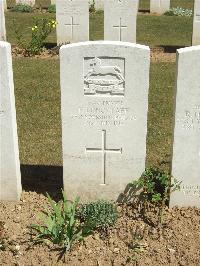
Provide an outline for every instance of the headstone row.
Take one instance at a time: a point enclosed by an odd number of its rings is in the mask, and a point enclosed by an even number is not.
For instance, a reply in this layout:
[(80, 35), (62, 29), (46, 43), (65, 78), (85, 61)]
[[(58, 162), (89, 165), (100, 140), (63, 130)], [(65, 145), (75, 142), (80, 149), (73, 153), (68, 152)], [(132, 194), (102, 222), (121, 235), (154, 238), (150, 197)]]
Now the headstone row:
[[(68, 0), (65, 1), (61, 0), (56, 0), (56, 9), (57, 31), (57, 41), (58, 45), (65, 44), (69, 42), (88, 41), (89, 39), (89, 5), (88, 0), (76, 0), (72, 1)], [(136, 42), (136, 22), (138, 7), (138, 0), (110, 0), (104, 2), (104, 39), (107, 40), (119, 41)]]

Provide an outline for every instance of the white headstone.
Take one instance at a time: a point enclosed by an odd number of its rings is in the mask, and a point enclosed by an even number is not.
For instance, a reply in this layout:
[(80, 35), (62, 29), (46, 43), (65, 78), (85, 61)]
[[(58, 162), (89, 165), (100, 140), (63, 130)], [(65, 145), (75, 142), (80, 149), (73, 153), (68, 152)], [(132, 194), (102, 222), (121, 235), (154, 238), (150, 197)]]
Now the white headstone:
[(108, 1), (105, 1), (104, 6), (104, 39), (106, 40), (119, 41), (136, 42), (136, 23), (138, 7), (138, 0), (112, 0)]
[(182, 181), (181, 190), (173, 193), (171, 197), (171, 206), (196, 206), (200, 207), (200, 46), (191, 47), (177, 50), (178, 55), (177, 64), (177, 85), (176, 100), (175, 121), (172, 166), (172, 175), (180, 181)]
[(32, 6), (36, 5), (35, 4), (35, 0), (16, 0), (16, 4), (24, 4)]
[(7, 1), (5, 0), (3, 0), (4, 4), (4, 10), (7, 10)]
[(170, 8), (170, 0), (150, 0), (150, 13), (155, 13), (162, 14), (169, 10)]
[(5, 10), (4, 6), (4, 2), (2, 1), (0, 1), (0, 41), (6, 41), (6, 32), (5, 23), (5, 19), (4, 8)]
[(192, 41), (192, 45), (199, 45), (200, 43), (200, 0), (195, 0), (194, 4), (194, 8), (193, 23), (193, 30)]
[(58, 24), (57, 25), (57, 44), (64, 44), (68, 42), (72, 42), (87, 41), (89, 40), (89, 5), (88, 0), (67, 0), (65, 1), (61, 0), (57, 0), (56, 3), (56, 19)]
[(19, 200), (21, 192), (21, 186), (20, 165), (19, 158), (18, 141), (17, 132), (16, 117), (15, 104), (14, 89), (12, 68), (11, 47), (9, 43), (4, 42), (0, 42), (0, 200)]
[(139, 178), (145, 168), (147, 121), (150, 52), (149, 48), (145, 46), (122, 42), (116, 42), (100, 41), (98, 42), (86, 42), (62, 46), (60, 51), (61, 69), (61, 90), (62, 112), (63, 159), (64, 175), (64, 187), (70, 197), (76, 195), (80, 195), (83, 200), (96, 199), (100, 198), (116, 200), (120, 193), (123, 192), (126, 186), (131, 180)]

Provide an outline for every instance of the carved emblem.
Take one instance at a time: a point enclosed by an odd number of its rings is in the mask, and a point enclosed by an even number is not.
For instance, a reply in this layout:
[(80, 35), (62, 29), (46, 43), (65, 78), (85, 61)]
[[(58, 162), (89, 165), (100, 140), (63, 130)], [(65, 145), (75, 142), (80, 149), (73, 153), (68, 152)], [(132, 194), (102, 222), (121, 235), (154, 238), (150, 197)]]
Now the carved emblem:
[(84, 94), (87, 95), (105, 95), (103, 94), (110, 95), (124, 95), (125, 80), (122, 71), (120, 67), (116, 65), (103, 65), (102, 63), (102, 59), (101, 59), (97, 57), (91, 59), (90, 66), (87, 72), (84, 77)]

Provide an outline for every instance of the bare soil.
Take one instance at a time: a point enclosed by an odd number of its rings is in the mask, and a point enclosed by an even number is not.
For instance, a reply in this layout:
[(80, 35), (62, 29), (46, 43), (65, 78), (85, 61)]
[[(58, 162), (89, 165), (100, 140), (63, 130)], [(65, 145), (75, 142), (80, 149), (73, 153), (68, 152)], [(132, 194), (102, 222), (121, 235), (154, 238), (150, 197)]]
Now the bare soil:
[(4, 251), (0, 251), (0, 265), (21, 265), (70, 265), (104, 266), (117, 265), (167, 265), (196, 266), (200, 265), (200, 209), (194, 208), (182, 208), (166, 209), (165, 224), (161, 229), (156, 226), (157, 220), (156, 212), (153, 209), (147, 213), (145, 220), (139, 213), (138, 210), (134, 204), (122, 205), (118, 205), (119, 217), (114, 227), (110, 228), (105, 232), (95, 232), (94, 235), (87, 237), (83, 243), (76, 243), (72, 250), (59, 259), (60, 251), (57, 246), (41, 244), (32, 245), (29, 226), (33, 223), (38, 223), (38, 214), (44, 207), (47, 202), (46, 196), (35, 192), (23, 192), (20, 203), (0, 202), (0, 239), (5, 239), (6, 247)]
[[(174, 52), (165, 52), (163, 48), (161, 47), (157, 47), (155, 48), (151, 48), (151, 61), (154, 62), (175, 62), (176, 60), (176, 53)], [(40, 55), (31, 56), (34, 58), (39, 58), (43, 59), (48, 58), (55, 58), (59, 56), (59, 47), (55, 47), (51, 49), (43, 49), (43, 50)], [(29, 56), (25, 54), (23, 50), (21, 50), (15, 46), (13, 47), (12, 48), (12, 55), (15, 57), (27, 57)]]

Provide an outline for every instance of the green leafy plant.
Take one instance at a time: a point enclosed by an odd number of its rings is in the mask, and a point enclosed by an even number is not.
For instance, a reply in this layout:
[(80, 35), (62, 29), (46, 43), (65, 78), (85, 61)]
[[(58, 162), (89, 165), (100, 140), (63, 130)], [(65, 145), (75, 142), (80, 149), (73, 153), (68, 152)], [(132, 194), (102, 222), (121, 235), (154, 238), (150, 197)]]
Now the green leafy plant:
[(89, 12), (94, 13), (96, 11), (95, 8), (95, 0), (93, 0), (91, 4), (90, 3)]
[(99, 201), (87, 203), (85, 204), (81, 204), (77, 211), (77, 216), (81, 219), (79, 220), (84, 221), (92, 225), (94, 230), (95, 229), (105, 229), (109, 227), (109, 226), (113, 226), (117, 219), (118, 215), (116, 206), (112, 203), (107, 201), (99, 200)]
[(56, 13), (56, 5), (54, 4), (50, 5), (48, 8), (48, 12), (51, 13)]
[(33, 12), (33, 10), (32, 6), (25, 4), (24, 4), (18, 3), (20, 4), (16, 4), (12, 9), (12, 11), (16, 12), (20, 12), (29, 13)]
[(17, 43), (20, 49), (22, 49), (22, 50), (24, 54), (29, 56), (33, 55), (40, 54), (43, 48), (44, 44), (44, 42), (48, 36), (56, 26), (56, 21), (54, 20), (43, 18), (34, 18), (34, 24), (31, 29), (31, 38), (29, 42), (27, 44), (27, 41), (23, 39), (23, 36), (20, 28), (13, 27), (15, 28), (15, 33), (17, 41)]
[(63, 191), (63, 199), (57, 203), (47, 194), (49, 204), (51, 208), (44, 210), (40, 216), (40, 219), (43, 223), (43, 225), (32, 225), (31, 228), (36, 232), (36, 236), (33, 239), (34, 243), (45, 242), (51, 242), (60, 246), (66, 251), (70, 250), (75, 241), (81, 241), (87, 236), (92, 233), (90, 225), (85, 223), (80, 223), (76, 215), (77, 210), (79, 202), (79, 198), (77, 198), (72, 202), (68, 200)]
[(133, 182), (132, 181), (132, 185), (136, 190), (140, 191), (140, 197), (143, 203), (143, 211), (145, 215), (145, 213), (148, 207), (148, 202), (155, 203), (159, 206), (158, 221), (159, 225), (162, 225), (163, 221), (163, 216), (165, 207), (170, 198), (170, 194), (175, 191), (180, 189), (180, 186), (181, 182), (174, 178), (169, 174), (168, 173), (151, 168), (147, 168), (139, 179)]
[(192, 10), (188, 9), (185, 9), (181, 7), (175, 7), (177, 8), (172, 8), (164, 13), (164, 15), (171, 16), (182, 16), (191, 17), (193, 13)]

